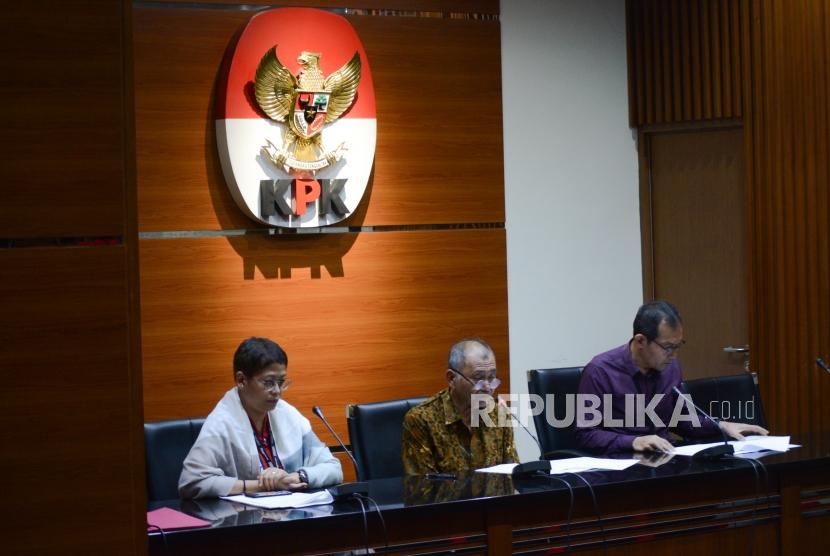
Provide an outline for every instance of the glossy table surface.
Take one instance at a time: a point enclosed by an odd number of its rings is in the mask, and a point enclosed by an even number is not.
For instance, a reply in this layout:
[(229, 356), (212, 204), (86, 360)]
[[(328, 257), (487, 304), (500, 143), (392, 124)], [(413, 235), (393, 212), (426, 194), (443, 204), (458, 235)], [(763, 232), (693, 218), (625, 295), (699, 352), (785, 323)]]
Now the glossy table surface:
[[(446, 504), (497, 497), (520, 496), (532, 492), (567, 490), (568, 486), (561, 480), (513, 480), (510, 475), (470, 472), (459, 474), (455, 480), (433, 480), (418, 476), (400, 477), (367, 481), (370, 498), (382, 511), (438, 504)], [(170, 500), (151, 503), (149, 509), (167, 506), (211, 522), (213, 529), (263, 523), (313, 519), (336, 515), (361, 513), (360, 505), (350, 501), (301, 509), (265, 510), (220, 499)], [(586, 481), (599, 490), (605, 485), (634, 484), (643, 481), (673, 481), (683, 478), (692, 478), (708, 474), (741, 473), (754, 473), (752, 464), (741, 458), (735, 458), (706, 462), (696, 461), (684, 456), (675, 456), (663, 462), (655, 461), (640, 463), (621, 471), (591, 471), (578, 474)], [(830, 479), (830, 434), (816, 433), (791, 438), (791, 442), (801, 446), (784, 453), (769, 453), (757, 459), (764, 466), (758, 472), (782, 470), (793, 466), (826, 469)], [(582, 480), (572, 474), (558, 475), (574, 489), (587, 488)], [(633, 454), (621, 454), (613, 457), (631, 458)]]

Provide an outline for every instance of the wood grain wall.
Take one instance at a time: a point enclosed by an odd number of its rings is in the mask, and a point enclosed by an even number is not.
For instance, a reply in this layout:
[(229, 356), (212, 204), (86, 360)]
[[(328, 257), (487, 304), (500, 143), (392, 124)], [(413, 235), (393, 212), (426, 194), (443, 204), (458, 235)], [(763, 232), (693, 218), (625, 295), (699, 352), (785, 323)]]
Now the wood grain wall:
[(627, 4), (627, 22), (629, 77), (629, 118), (631, 127), (703, 120), (740, 118), (742, 114), (742, 101), (744, 90), (743, 73), (748, 67), (748, 54), (742, 47), (742, 33), (746, 33), (750, 24), (749, 4), (740, 0), (630, 0)]
[(0, 99), (0, 303), (0, 365), (5, 379), (0, 394), (0, 419), (2, 423), (0, 473), (6, 480), (1, 518), (4, 554), (146, 554), (146, 537), (136, 243), (132, 126), (129, 4), (102, 0), (20, 3), (3, 11)]
[[(500, 37), (497, 1), (320, 2), (300, 4), (365, 9), (361, 14), (347, 16), (364, 43), (376, 88), (378, 135), (374, 171), (360, 209), (345, 222), (359, 232), (269, 236), (265, 227), (246, 218), (231, 198), (218, 162), (212, 109), (219, 66), (228, 46), (252, 12), (181, 3), (134, 3), (135, 82), (141, 278), (145, 416), (147, 420), (206, 415), (232, 383), (231, 357), (240, 340), (252, 335), (269, 336), (287, 348), (294, 385), (284, 397), (309, 417), (312, 405), (320, 404), (340, 435), (346, 440), (345, 404), (428, 395), (443, 387), (447, 352), (453, 341), (468, 335), (481, 335), (495, 346), (502, 379), (509, 380), (501, 109)], [(326, 443), (336, 442), (312, 416), (314, 429)]]
[(828, 137), (830, 129), (827, 95), (830, 84), (830, 4), (824, 0), (728, 0), (668, 1), (629, 0), (627, 4), (629, 38), (630, 121), (632, 126), (669, 125), (739, 117), (744, 125), (750, 322), (751, 367), (759, 373), (765, 408), (776, 431), (789, 433), (825, 429), (830, 425), (830, 376), (816, 368), (815, 356), (830, 357), (830, 178)]

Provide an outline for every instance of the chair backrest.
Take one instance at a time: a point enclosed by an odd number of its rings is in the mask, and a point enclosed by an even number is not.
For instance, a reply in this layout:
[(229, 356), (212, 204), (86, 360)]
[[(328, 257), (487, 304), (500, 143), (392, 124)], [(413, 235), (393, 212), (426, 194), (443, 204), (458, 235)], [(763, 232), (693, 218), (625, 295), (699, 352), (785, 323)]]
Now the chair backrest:
[(734, 375), (711, 377), (684, 381), (681, 389), (690, 394), (694, 403), (714, 417), (722, 420), (753, 424), (766, 427), (766, 423), (756, 373), (741, 373)]
[(148, 501), (165, 500), (179, 498), (178, 489), (178, 482), (184, 460), (195, 441), (205, 421), (205, 418), (194, 418), (190, 419), (177, 419), (144, 423), (146, 474), (146, 480)]
[(427, 400), (426, 397), (411, 398), (362, 404), (350, 404), (347, 408), (347, 421), (351, 445), (358, 467), (358, 480), (363, 480), (403, 476), (403, 467), (401, 456), (402, 426), (405, 414), (412, 408)]
[[(539, 395), (544, 402), (547, 394), (554, 394), (554, 402), (553, 413), (557, 420), (564, 420), (566, 413), (566, 394), (577, 394), (583, 367), (571, 367), (569, 368), (539, 369), (530, 370), (527, 374), (529, 393)], [(564, 450), (578, 450), (575, 434), (575, 424), (571, 423), (567, 428), (555, 428), (548, 423), (545, 414), (550, 410), (546, 406), (545, 411), (533, 416), (534, 422), (543, 456), (549, 453)]]

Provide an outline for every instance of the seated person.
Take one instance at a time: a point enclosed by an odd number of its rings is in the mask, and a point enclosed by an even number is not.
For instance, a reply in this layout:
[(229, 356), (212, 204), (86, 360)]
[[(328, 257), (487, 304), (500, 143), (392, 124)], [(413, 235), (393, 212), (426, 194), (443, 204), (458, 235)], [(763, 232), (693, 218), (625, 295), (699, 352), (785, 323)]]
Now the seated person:
[(339, 462), (312, 431), (309, 421), (281, 397), (290, 384), (287, 374), (287, 354), (270, 339), (251, 337), (242, 342), (237, 349), (233, 361), (235, 386), (227, 392), (208, 416), (196, 441), (185, 459), (179, 482), (179, 493), (184, 498), (214, 497), (247, 492), (282, 490), (296, 490), (331, 485), (342, 481), (342, 470)]
[[(580, 448), (597, 453), (609, 453), (627, 451), (672, 451), (668, 426), (675, 409), (677, 396), (672, 390), (682, 382), (681, 369), (675, 354), (684, 345), (682, 321), (676, 307), (669, 302), (658, 300), (640, 306), (633, 324), (633, 337), (628, 343), (596, 356), (584, 369), (581, 377), (578, 394), (595, 394), (601, 401), (604, 394), (613, 394), (611, 417), (625, 423), (626, 412), (625, 395), (643, 394), (646, 408), (656, 394), (664, 394), (663, 399), (653, 408), (663, 426), (656, 425), (647, 413), (642, 426), (580, 426), (577, 413), (576, 438)], [(688, 421), (678, 420), (677, 432), (684, 437), (719, 436), (718, 426), (727, 436), (742, 440), (745, 433), (766, 435), (768, 431), (755, 425), (719, 421), (717, 425), (698, 413), (700, 427), (695, 427)], [(683, 415), (688, 416), (693, 410), (686, 404)], [(604, 416), (602, 401), (597, 409)], [(629, 422), (637, 423), (636, 419), (630, 418)]]
[[(446, 378), (448, 386), (420, 405), (410, 410), (404, 418), (402, 437), (402, 458), (405, 475), (413, 475), (434, 472), (447, 472), (451, 473), (518, 461), (509, 416), (505, 420), (504, 410), (494, 402), (492, 397), (500, 382), (497, 376), (494, 352), (486, 342), (478, 338), (462, 340), (450, 349)], [(481, 420), (473, 427), (471, 400), (472, 394), (483, 394), (490, 399), (479, 400), (480, 405), (476, 409)], [(491, 401), (489, 411), (485, 406), (484, 401)], [(497, 426), (505, 421), (508, 426)]]

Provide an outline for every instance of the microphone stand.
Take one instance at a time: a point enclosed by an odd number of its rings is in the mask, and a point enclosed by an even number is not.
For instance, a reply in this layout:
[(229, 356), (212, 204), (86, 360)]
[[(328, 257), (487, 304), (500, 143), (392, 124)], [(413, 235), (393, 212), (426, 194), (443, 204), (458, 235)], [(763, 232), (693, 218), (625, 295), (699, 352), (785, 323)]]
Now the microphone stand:
[(575, 457), (583, 457), (587, 454), (585, 454), (576, 450), (566, 449), (561, 449), (545, 452), (542, 448), (540, 441), (515, 415), (502, 398), (498, 398), (498, 404), (504, 408), (510, 416), (534, 441), (539, 449), (540, 453), (539, 460), (548, 460), (563, 459)]
[[(332, 487), (328, 489), (335, 500), (340, 500), (362, 495), (368, 495), (369, 490), (367, 482), (359, 481), (360, 482), (345, 483)], [(356, 475), (358, 472), (358, 465), (353, 455), (340, 438), (331, 426), (323, 414), (319, 406), (313, 406), (312, 411), (324, 424), (329, 431), (335, 438), (352, 462), (355, 468)]]
[(673, 386), (673, 391), (688, 401), (698, 412), (704, 416), (718, 428), (723, 440), (723, 444), (709, 447), (702, 450), (696, 453), (692, 456), (692, 460), (700, 460), (709, 461), (721, 459), (734, 454), (734, 447), (729, 443), (725, 434), (718, 424), (718, 422), (694, 403), (689, 395), (685, 395), (679, 390), (677, 386)]

